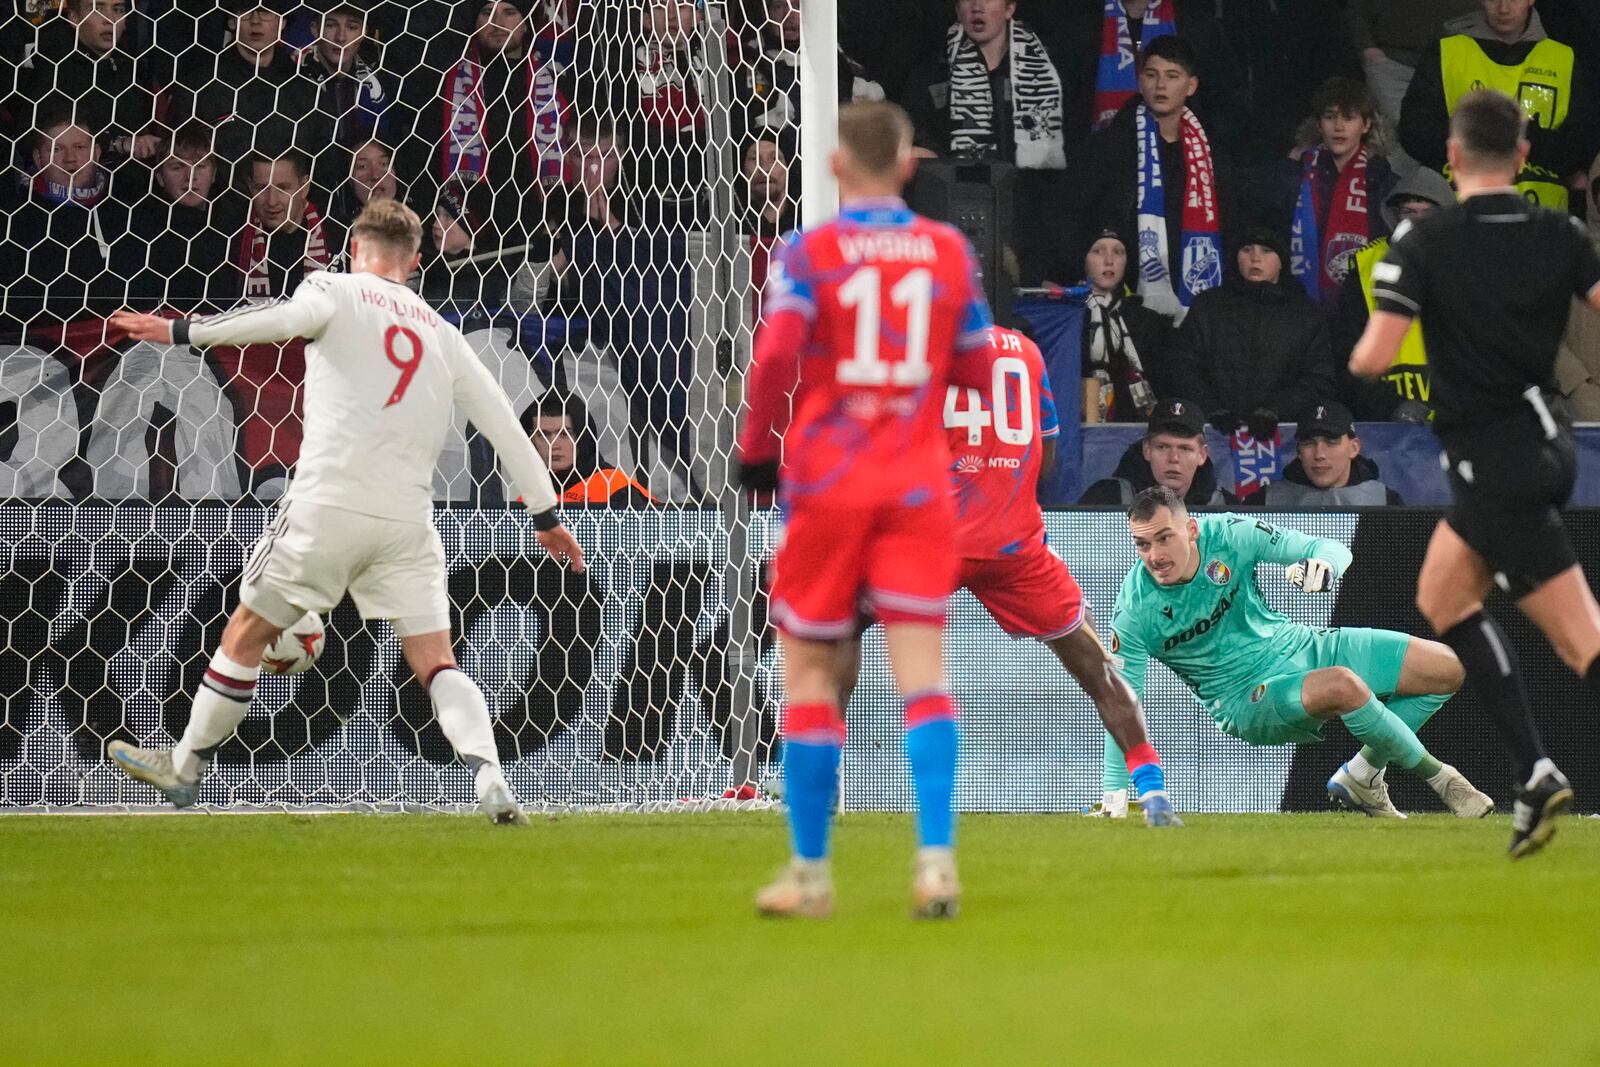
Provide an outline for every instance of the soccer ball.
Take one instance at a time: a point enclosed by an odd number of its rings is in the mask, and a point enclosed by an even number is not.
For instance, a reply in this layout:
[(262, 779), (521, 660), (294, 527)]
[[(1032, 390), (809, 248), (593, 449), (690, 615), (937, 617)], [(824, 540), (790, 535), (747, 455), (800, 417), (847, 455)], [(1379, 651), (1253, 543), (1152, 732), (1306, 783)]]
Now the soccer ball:
[(261, 662), (263, 672), (278, 675), (291, 675), (301, 673), (315, 664), (322, 654), (325, 643), (324, 624), (316, 612), (308, 612), (296, 623), (282, 632), (276, 641), (266, 649)]

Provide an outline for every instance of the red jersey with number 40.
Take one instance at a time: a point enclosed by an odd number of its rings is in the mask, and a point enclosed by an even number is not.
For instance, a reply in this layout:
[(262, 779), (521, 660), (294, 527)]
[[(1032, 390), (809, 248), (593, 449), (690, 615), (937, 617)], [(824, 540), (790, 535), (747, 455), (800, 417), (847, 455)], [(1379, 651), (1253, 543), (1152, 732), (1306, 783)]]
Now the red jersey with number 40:
[(953, 460), (951, 470), (957, 514), (957, 548), (963, 559), (990, 559), (1013, 555), (1044, 542), (1045, 530), (1036, 495), (1042, 460), (1042, 441), (1059, 436), (1059, 427), (1053, 395), (1040, 351), (1032, 341), (1013, 330), (994, 329), (989, 380), (979, 388), (951, 386), (947, 392), (943, 419)]
[[(989, 312), (977, 280), (975, 258), (966, 239), (955, 228), (915, 215), (897, 199), (850, 204), (834, 222), (787, 237), (773, 255), (749, 389), (750, 412), (739, 443), (746, 463), (776, 458), (782, 433), (783, 487), (791, 504), (820, 499), (832, 506), (926, 503), (947, 490), (949, 459), (942, 423), (943, 398), (948, 383), (987, 381)], [(793, 415), (784, 429), (793, 388)]]

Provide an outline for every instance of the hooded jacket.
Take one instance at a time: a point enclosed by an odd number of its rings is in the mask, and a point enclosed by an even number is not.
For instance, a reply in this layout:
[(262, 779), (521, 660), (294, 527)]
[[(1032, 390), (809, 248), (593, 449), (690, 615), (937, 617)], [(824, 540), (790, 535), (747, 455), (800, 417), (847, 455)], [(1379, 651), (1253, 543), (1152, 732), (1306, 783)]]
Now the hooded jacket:
[[(1156, 484), (1153, 472), (1143, 453), (1143, 438), (1131, 444), (1125, 451), (1112, 476), (1095, 482), (1083, 493), (1078, 502), (1085, 505), (1129, 506), (1139, 492)], [(1216, 468), (1209, 456), (1196, 471), (1189, 490), (1184, 497), (1185, 504), (1198, 507), (1216, 507), (1235, 503), (1235, 498), (1218, 488)]]
[[(1579, 421), (1600, 421), (1600, 315), (1584, 301), (1574, 297), (1566, 331), (1557, 357), (1556, 374), (1561, 392), (1567, 397), (1572, 418)], [(1590, 165), (1587, 178), (1586, 215), (1588, 232), (1592, 242), (1600, 251), (1600, 198), (1594, 193), (1595, 183), (1600, 180), (1600, 155)]]
[(1302, 411), (1324, 396), (1334, 395), (1334, 369), (1326, 320), (1289, 271), (1287, 249), (1276, 235), (1253, 230), (1241, 234), (1233, 247), (1256, 242), (1276, 250), (1285, 266), (1276, 284), (1247, 282), (1238, 272), (1236, 256), (1229, 255), (1223, 285), (1197, 296), (1171, 347), (1167, 359), (1173, 395), (1186, 397), (1208, 412), (1230, 411), (1241, 416), (1262, 408), (1282, 414)]
[(1377, 463), (1364, 455), (1357, 455), (1352, 462), (1349, 480), (1345, 486), (1321, 489), (1311, 483), (1300, 460), (1295, 458), (1285, 469), (1282, 480), (1269, 484), (1264, 491), (1261, 503), (1267, 507), (1318, 508), (1335, 508), (1359, 506), (1402, 505), (1404, 501), (1398, 493), (1381, 481)]

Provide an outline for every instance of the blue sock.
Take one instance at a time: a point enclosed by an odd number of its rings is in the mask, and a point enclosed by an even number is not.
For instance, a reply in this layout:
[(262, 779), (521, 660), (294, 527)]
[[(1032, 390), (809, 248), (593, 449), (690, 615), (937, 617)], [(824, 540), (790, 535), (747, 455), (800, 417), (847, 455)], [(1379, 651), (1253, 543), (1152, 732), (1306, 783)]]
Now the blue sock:
[(907, 719), (910, 724), (906, 736), (906, 748), (918, 802), (918, 822), (919, 842), (922, 847), (952, 847), (954, 816), (952, 803), (958, 745), (958, 733), (954, 715), (954, 704), (946, 694), (937, 692), (913, 698), (907, 705)]
[(1134, 769), (1131, 773), (1131, 778), (1138, 795), (1142, 797), (1158, 791), (1165, 792), (1164, 772), (1160, 763), (1147, 763)]
[(807, 742), (790, 739), (784, 742), (785, 799), (787, 803), (795, 855), (807, 860), (819, 860), (827, 857), (830, 826), (830, 807), (837, 788), (837, 776), (842, 748), (839, 744)]

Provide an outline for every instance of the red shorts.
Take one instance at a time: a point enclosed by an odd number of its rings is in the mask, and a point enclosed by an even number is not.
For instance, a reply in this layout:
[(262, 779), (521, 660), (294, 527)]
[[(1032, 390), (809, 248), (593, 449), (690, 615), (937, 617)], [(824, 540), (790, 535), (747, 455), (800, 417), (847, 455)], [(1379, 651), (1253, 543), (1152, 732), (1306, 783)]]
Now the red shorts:
[(787, 635), (808, 640), (833, 640), (858, 634), (863, 615), (888, 623), (907, 622), (943, 625), (949, 596), (955, 588), (959, 563), (953, 548), (954, 515), (948, 498), (941, 494), (932, 502), (914, 507), (832, 508), (816, 503), (794, 508), (788, 519), (771, 570), (771, 618)]
[(990, 559), (967, 559), (962, 561), (959, 583), (974, 595), (1008, 635), (1049, 640), (1075, 631), (1085, 619), (1081, 589), (1065, 563), (1045, 545), (1041, 543), (1016, 555)]

